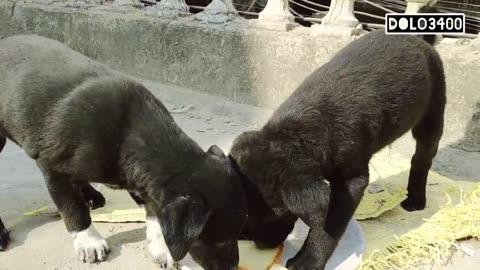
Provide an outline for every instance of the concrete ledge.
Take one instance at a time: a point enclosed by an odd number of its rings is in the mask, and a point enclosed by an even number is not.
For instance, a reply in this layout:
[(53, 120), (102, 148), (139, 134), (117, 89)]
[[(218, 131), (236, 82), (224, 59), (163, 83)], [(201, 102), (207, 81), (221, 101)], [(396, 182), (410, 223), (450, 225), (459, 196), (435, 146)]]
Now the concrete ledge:
[[(349, 42), (348, 38), (330, 36), (312, 35), (308, 28), (298, 27), (288, 32), (267, 31), (254, 28), (244, 19), (225, 25), (207, 25), (195, 20), (192, 16), (175, 20), (168, 20), (147, 16), (144, 11), (132, 8), (91, 7), (87, 9), (68, 7), (66, 3), (37, 4), (20, 1), (1, 1), (0, 6), (0, 38), (22, 33), (34, 33), (56, 39), (92, 58), (107, 64), (120, 71), (148, 79), (157, 80), (226, 97), (235, 101), (273, 108), (292, 92), (310, 72), (330, 59), (332, 55)], [(480, 52), (480, 45), (472, 44), (440, 44), (438, 49), (443, 59), (447, 75), (448, 91), (448, 102), (444, 142), (452, 143), (464, 149), (480, 151), (480, 106)]]
[(62, 4), (42, 5), (18, 2), (13, 9), (11, 1), (1, 4), (0, 24), (10, 26), (0, 29), (0, 38), (19, 33), (35, 33), (59, 40), (90, 57), (105, 63), (121, 71), (149, 79), (159, 80), (190, 88), (211, 92), (231, 98), (237, 101), (270, 106), (278, 103), (289, 92), (296, 87), (306, 74), (322, 63), (326, 62), (333, 53), (348, 43), (349, 39), (334, 39), (309, 35), (307, 31), (282, 32), (262, 31), (250, 29), (246, 20), (231, 23), (227, 26), (203, 24), (192, 17), (170, 20), (146, 16), (144, 11), (136, 9), (91, 8), (87, 9), (69, 8)]

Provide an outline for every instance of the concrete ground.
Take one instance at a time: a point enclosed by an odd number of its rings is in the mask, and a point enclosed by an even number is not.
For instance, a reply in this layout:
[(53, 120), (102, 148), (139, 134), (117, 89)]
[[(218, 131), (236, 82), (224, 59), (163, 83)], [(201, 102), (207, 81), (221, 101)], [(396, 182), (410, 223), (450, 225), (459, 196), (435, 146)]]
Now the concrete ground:
[[(145, 241), (145, 227), (143, 223), (131, 224), (95, 224), (100, 233), (107, 238), (112, 251), (106, 262), (90, 265), (77, 262), (74, 255), (72, 241), (60, 220), (56, 218), (34, 217), (23, 217), (22, 213), (51, 203), (41, 175), (34, 162), (25, 155), (22, 150), (9, 142), (0, 156), (0, 215), (12, 233), (12, 243), (7, 251), (0, 253), (0, 270), (41, 269), (156, 269), (155, 265), (150, 260)], [(151, 82), (144, 82), (166, 105), (172, 112), (180, 126), (204, 148), (214, 143), (227, 150), (235, 137), (242, 131), (259, 127), (272, 111), (269, 110), (231, 102), (218, 97), (172, 86)], [(442, 174), (447, 175), (451, 178), (472, 181), (480, 181), (480, 153), (465, 152), (444, 146), (440, 150), (432, 169)], [(434, 269), (477, 269), (480, 264), (480, 241), (471, 240), (464, 243), (477, 252), (471, 257), (457, 253), (452, 260), (452, 264), (445, 267), (435, 266)], [(410, 156), (414, 145), (409, 135), (393, 145), (392, 150)]]

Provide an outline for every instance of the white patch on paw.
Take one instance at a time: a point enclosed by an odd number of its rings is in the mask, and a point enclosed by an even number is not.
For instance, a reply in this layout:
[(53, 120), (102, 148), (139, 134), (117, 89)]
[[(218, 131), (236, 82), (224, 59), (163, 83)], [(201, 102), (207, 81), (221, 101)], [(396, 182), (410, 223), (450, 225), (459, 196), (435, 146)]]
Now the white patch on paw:
[(165, 241), (161, 227), (159, 222), (157, 218), (147, 217), (146, 222), (147, 227), (146, 232), (147, 241), (149, 250), (153, 258), (154, 262), (158, 264), (161, 269), (165, 269), (169, 270), (176, 269), (180, 269), (179, 264), (173, 260), (167, 245)]
[(96, 261), (104, 261), (106, 258), (109, 251), (108, 245), (105, 239), (104, 240), (91, 224), (87, 229), (77, 232), (72, 232), (74, 248), (80, 261), (92, 263)]

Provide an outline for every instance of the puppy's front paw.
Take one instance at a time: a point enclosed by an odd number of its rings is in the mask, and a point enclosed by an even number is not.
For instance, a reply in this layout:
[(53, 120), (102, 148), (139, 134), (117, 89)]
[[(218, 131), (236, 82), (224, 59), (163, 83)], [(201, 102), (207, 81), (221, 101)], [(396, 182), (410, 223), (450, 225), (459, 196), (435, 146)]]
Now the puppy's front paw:
[(79, 259), (84, 262), (93, 263), (96, 261), (104, 261), (106, 258), (109, 251), (108, 245), (105, 239), (102, 238), (92, 225), (90, 227), (82, 231), (78, 232), (73, 232), (72, 234), (74, 241), (74, 247), (76, 252)]
[(5, 250), (10, 240), (9, 233), (10, 232), (6, 229), (2, 229), (1, 231), (0, 229), (0, 251), (1, 251)]
[(408, 198), (401, 203), (402, 208), (403, 208), (407, 211), (411, 212), (412, 211), (417, 211), (422, 210), (425, 208), (426, 204), (426, 198), (414, 198), (413, 196), (409, 196)]
[(174, 270), (181, 269), (178, 263), (174, 261), (168, 250), (169, 249), (165, 250), (165, 245), (160, 241), (154, 239), (152, 240), (146, 240), (149, 242), (148, 245), (149, 250), (153, 258), (153, 261), (157, 264), (158, 264), (161, 269), (170, 270)]
[(147, 226), (146, 235), (147, 233), (147, 238), (148, 248), (152, 256), (155, 263), (158, 264), (161, 269), (170, 270), (174, 270), (181, 269), (179, 263), (175, 262), (170, 253), (165, 241), (159, 222), (155, 219), (151, 218), (147, 218), (146, 222)]

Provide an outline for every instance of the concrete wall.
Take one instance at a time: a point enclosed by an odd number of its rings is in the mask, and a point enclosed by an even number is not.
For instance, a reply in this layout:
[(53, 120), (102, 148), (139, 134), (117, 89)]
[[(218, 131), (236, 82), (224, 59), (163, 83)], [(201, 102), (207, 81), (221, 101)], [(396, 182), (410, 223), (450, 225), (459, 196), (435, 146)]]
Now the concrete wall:
[[(123, 72), (149, 79), (158, 80), (227, 97), (236, 101), (270, 107), (274, 107), (293, 91), (309, 72), (329, 60), (334, 53), (348, 43), (350, 39), (328, 36), (311, 35), (308, 28), (298, 28), (289, 32), (279, 32), (256, 29), (243, 20), (225, 25), (207, 25), (195, 20), (192, 16), (175, 20), (169, 20), (146, 16), (144, 11), (136, 9), (116, 9), (109, 7), (94, 7), (86, 9), (68, 7), (65, 3), (36, 4), (29, 0), (16, 2), (0, 0), (0, 38), (20, 33), (35, 33), (59, 40), (88, 56)], [(480, 151), (480, 42), (476, 41), (465, 44), (441, 44), (438, 49), (443, 59), (447, 75), (448, 99), (445, 141), (466, 149)]]

